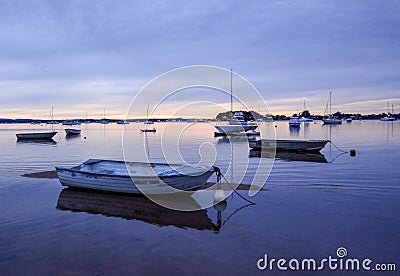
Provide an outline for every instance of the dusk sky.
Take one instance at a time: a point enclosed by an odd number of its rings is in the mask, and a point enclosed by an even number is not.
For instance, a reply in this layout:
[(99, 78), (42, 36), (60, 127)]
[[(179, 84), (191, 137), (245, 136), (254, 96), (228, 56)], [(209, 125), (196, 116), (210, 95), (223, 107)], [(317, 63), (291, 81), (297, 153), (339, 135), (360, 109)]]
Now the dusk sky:
[[(333, 109), (345, 112), (378, 113), (387, 112), (387, 102), (394, 105), (396, 114), (400, 109), (400, 1), (54, 1), (0, 0), (0, 117), (12, 118), (33, 117), (47, 119), (50, 108), (54, 105), (54, 115), (59, 118), (84, 117), (87, 113), (89, 117), (100, 118), (105, 108), (109, 118), (124, 116), (131, 101), (144, 85), (159, 75), (182, 66), (199, 65), (212, 65), (233, 70), (253, 84), (263, 96), (273, 114), (292, 114), (302, 110), (304, 97), (311, 113), (323, 113), (329, 93), (333, 91)], [(212, 108), (194, 112), (193, 117), (216, 116)], [(217, 101), (228, 108), (229, 102), (227, 95), (219, 94)], [(180, 106), (180, 97), (174, 97), (175, 105)], [(186, 102), (189, 98), (181, 96)]]

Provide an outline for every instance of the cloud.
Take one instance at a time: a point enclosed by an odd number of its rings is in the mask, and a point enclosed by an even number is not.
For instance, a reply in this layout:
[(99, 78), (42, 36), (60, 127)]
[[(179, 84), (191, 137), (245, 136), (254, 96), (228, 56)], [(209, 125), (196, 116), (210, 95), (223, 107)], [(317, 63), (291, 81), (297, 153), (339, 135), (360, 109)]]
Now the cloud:
[[(312, 108), (319, 110), (323, 105), (328, 92), (333, 89), (338, 105), (344, 105), (348, 102), (377, 98), (393, 98), (400, 84), (397, 71), (400, 67), (399, 2), (353, 1), (305, 1), (301, 2), (285, 1), (257, 1), (253, 2), (233, 1), (120, 1), (116, 3), (107, 1), (1, 1), (0, 8), (0, 115), (5, 108), (17, 110), (21, 107), (42, 108), (53, 103), (65, 103), (67, 109), (78, 103), (90, 106), (95, 102), (99, 105), (109, 105), (122, 113), (129, 98), (151, 79), (169, 70), (193, 64), (207, 64), (231, 68), (248, 79), (269, 100), (306, 97)], [(277, 112), (292, 112), (302, 106), (302, 100), (273, 107)], [(346, 106), (360, 110), (361, 106)]]

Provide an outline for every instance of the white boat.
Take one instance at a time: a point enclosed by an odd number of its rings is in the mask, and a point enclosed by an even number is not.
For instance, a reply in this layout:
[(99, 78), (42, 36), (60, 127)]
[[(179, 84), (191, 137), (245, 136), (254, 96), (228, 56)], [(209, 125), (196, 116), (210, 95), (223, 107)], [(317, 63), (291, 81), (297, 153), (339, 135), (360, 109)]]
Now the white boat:
[(302, 116), (304, 117), (299, 118), (299, 121), (307, 123), (305, 122), (311, 122), (315, 121), (311, 118), (306, 117)]
[(346, 122), (349, 123), (353, 122), (352, 121), (352, 118), (346, 118)]
[(78, 135), (82, 132), (81, 131), (80, 129), (75, 129), (67, 128), (66, 130), (65, 128), (66, 135)]
[(300, 127), (300, 126), (302, 122), (298, 117), (292, 116), (294, 117), (290, 117), (289, 123), (289, 127)]
[[(329, 116), (326, 118), (322, 119), (323, 123), (326, 124), (342, 124), (342, 120), (334, 117), (332, 116), (331, 103), (331, 97), (332, 93), (330, 90), (330, 92), (327, 105), (325, 111), (326, 114), (326, 111), (329, 103), (330, 111)], [(325, 114), (324, 115), (325, 118)]]
[(126, 120), (120, 120), (116, 122), (118, 123), (116, 124), (125, 125), (130, 123)]
[(392, 103), (392, 113), (390, 113), (389, 106), (389, 102), (387, 102), (387, 104), (388, 112), (387, 110), (388, 115), (380, 119), (382, 121), (395, 121), (398, 119), (394, 117), (393, 116), (394, 112), (394, 108)]
[[(202, 187), (211, 175), (215, 172), (216, 168), (209, 168), (185, 165), (158, 163), (129, 162), (108, 160), (89, 159), (81, 165), (69, 168), (60, 167), (56, 167), (58, 178), (62, 185), (66, 186), (114, 192), (131, 193), (137, 194), (143, 192), (151, 194), (161, 194), (170, 192), (171, 187), (180, 190), (190, 190)], [(140, 185), (141, 192), (135, 184)], [(165, 187), (166, 183), (169, 187)]]
[(245, 132), (249, 131), (253, 131), (259, 126), (256, 124), (249, 124), (245, 121), (243, 112), (235, 112), (231, 120), (228, 121), (228, 125), (216, 125), (215, 128), (220, 132), (222, 132), (228, 134)]
[(389, 116), (387, 116), (380, 119), (382, 121), (396, 121), (396, 118)]
[[(220, 132), (228, 134), (245, 132), (249, 131), (253, 131), (259, 126), (256, 124), (248, 124), (244, 117), (244, 116), (243, 112), (235, 112), (232, 117), (228, 122), (228, 125), (216, 125), (215, 128)], [(233, 96), (232, 85), (233, 73), (231, 68), (231, 85), (230, 92), (231, 98), (230, 96), (231, 115), (233, 112)]]
[(56, 131), (52, 131), (50, 132), (46, 132), (28, 133), (22, 133), (16, 134), (18, 140), (24, 139), (28, 139), (32, 140), (33, 139), (46, 140), (52, 139), (57, 133)]
[[(311, 118), (309, 118), (306, 116), (302, 116), (299, 120), (302, 122), (306, 123), (311, 122), (315, 121)], [(303, 113), (301, 114), (305, 115), (303, 114), (309, 114), (309, 110), (308, 112), (306, 105), (305, 98), (303, 98), (303, 107), (304, 105)]]

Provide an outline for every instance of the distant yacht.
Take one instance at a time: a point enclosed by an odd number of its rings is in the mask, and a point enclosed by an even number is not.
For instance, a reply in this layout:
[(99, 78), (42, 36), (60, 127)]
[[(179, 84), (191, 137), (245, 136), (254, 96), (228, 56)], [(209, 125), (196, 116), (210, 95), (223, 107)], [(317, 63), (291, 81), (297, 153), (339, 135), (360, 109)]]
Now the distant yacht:
[(303, 98), (303, 104), (304, 108), (303, 112), (303, 116), (299, 118), (300, 121), (305, 123), (309, 122), (313, 122), (314, 120), (311, 118), (307, 117), (309, 116), (305, 116), (310, 113), (309, 112), (306, 107), (305, 98)]
[[(342, 124), (342, 120), (332, 116), (331, 104), (331, 100), (332, 92), (330, 92), (327, 105), (325, 111), (327, 108), (329, 103), (330, 112), (328, 118), (325, 118), (322, 120), (324, 124)], [(324, 113), (324, 117), (326, 116)]]
[(388, 107), (388, 115), (380, 119), (382, 121), (394, 121), (398, 120), (394, 117), (393, 116), (394, 112), (393, 107), (393, 103), (392, 106), (392, 112), (390, 115), (389, 108), (389, 102), (387, 103)]
[[(248, 124), (244, 117), (244, 113), (239, 111), (240, 112), (235, 112), (232, 117), (228, 122), (228, 125), (215, 125), (215, 127), (219, 132), (227, 134), (232, 134), (244, 132), (251, 131), (255, 130), (258, 126), (257, 124)], [(230, 96), (231, 115), (233, 112), (233, 101), (232, 80), (233, 72), (231, 68), (231, 83), (230, 92), (231, 98)]]
[(235, 112), (232, 118), (228, 121), (228, 125), (216, 125), (215, 128), (219, 131), (225, 133), (234, 133), (252, 131), (254, 130), (259, 126), (255, 124), (249, 124), (245, 121), (243, 112)]

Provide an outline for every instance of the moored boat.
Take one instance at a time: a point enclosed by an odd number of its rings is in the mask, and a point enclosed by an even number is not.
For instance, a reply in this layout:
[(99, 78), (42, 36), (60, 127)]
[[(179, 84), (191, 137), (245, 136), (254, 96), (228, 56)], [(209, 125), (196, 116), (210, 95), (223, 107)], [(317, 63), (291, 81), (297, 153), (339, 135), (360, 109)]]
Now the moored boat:
[(271, 150), (276, 149), (276, 151), (282, 151), (305, 152), (319, 152), (330, 140), (283, 140), (261, 139), (263, 140), (249, 141), (249, 146), (254, 149), (261, 150)]
[(245, 122), (244, 116), (242, 112), (235, 112), (234, 116), (228, 121), (228, 125), (216, 125), (215, 128), (220, 132), (227, 134), (238, 133), (250, 131), (254, 131), (258, 126), (257, 124), (248, 124), (246, 120)]
[(56, 131), (51, 131), (53, 132), (46, 132), (28, 133), (20, 133), (16, 134), (18, 140), (23, 139), (27, 139), (34, 140), (32, 139), (44, 140), (48, 139), (49, 140), (53, 138), (57, 133)]
[(82, 132), (81, 131), (80, 129), (75, 129), (67, 128), (69, 129), (65, 129), (66, 135), (78, 135)]
[(330, 92), (327, 105), (325, 111), (325, 114), (327, 109), (328, 107), (328, 103), (329, 105), (329, 110), (330, 108), (329, 114), (326, 118), (326, 115), (324, 114), (325, 119), (324, 117), (322, 120), (325, 125), (326, 124), (332, 125), (337, 124), (342, 124), (342, 120), (333, 116), (332, 115), (332, 107), (331, 109), (332, 103), (332, 93), (330, 90)]
[(62, 185), (66, 186), (114, 192), (131, 193), (139, 193), (143, 192), (151, 194), (161, 194), (171, 192), (171, 188), (182, 190), (191, 190), (203, 186), (209, 177), (214, 173), (215, 169), (188, 165), (183, 165), (158, 163), (129, 162), (109, 160), (89, 159), (81, 165), (69, 168), (60, 167), (56, 167), (57, 174)]
[(155, 128), (149, 129), (145, 128), (147, 129), (140, 129), (141, 132), (156, 132), (156, 129)]

